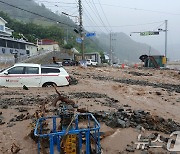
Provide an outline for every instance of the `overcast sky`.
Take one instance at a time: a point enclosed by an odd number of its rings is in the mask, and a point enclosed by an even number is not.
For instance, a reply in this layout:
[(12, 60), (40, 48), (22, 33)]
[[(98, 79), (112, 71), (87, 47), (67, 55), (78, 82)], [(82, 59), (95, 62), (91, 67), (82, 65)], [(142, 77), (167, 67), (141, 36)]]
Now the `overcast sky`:
[[(165, 29), (164, 21), (168, 19), (168, 57), (172, 59), (180, 59), (180, 0), (82, 0), (83, 6), (83, 23), (85, 28), (90, 31), (94, 31), (98, 33), (102, 32), (109, 33), (109, 31), (116, 32), (123, 32), (128, 35), (132, 32), (137, 32), (155, 30), (159, 28)], [(48, 7), (53, 11), (57, 11), (60, 13), (63, 11), (70, 14), (78, 15), (77, 0), (48, 0), (43, 2)], [(130, 37), (135, 41), (148, 44), (157, 49), (164, 55), (164, 49), (165, 35), (162, 31), (159, 36), (141, 36), (138, 34), (134, 34)], [(44, 1), (39, 0), (35, 0), (40, 3)], [(46, 2), (48, 1), (52, 3)], [(74, 18), (71, 19), (75, 20)]]

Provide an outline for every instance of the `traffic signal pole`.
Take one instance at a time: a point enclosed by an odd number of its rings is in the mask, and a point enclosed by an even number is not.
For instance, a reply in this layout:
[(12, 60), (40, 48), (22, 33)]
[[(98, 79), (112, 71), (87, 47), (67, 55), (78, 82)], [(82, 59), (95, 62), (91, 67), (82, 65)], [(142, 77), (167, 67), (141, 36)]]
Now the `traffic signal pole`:
[(167, 60), (167, 30), (168, 32), (167, 28), (168, 24), (168, 20), (165, 20), (165, 56)]

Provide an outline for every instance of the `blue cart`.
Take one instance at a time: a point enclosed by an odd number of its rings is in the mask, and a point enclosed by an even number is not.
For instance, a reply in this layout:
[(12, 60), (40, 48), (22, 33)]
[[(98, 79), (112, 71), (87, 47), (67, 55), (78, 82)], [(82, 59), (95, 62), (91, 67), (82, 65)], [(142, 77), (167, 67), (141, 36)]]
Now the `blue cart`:
[[(63, 115), (48, 117), (43, 117), (37, 120), (36, 126), (34, 131), (34, 135), (38, 137), (38, 154), (40, 154), (41, 146), (40, 141), (44, 138), (48, 139), (49, 145), (49, 150), (50, 154), (58, 153), (63, 154), (63, 153), (68, 154), (79, 154), (83, 153), (90, 154), (101, 154), (100, 135), (100, 125), (94, 116), (90, 113), (80, 113), (82, 114), (77, 114), (72, 117), (72, 121), (70, 123), (69, 121), (69, 126), (63, 126), (62, 125), (61, 130), (58, 130), (59, 121), (63, 120)], [(47, 133), (43, 133), (43, 126), (46, 121), (47, 121), (52, 124), (51, 132)], [(86, 124), (83, 124), (83, 128), (81, 125), (80, 127), (80, 121), (85, 121)]]

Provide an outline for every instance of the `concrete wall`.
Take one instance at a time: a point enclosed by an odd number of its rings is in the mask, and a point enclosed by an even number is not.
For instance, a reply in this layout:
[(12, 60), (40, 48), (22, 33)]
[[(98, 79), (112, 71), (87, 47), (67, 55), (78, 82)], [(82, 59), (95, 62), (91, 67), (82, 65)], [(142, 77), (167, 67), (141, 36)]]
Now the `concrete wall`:
[(43, 50), (56, 51), (60, 51), (60, 48), (58, 44), (55, 44), (51, 45), (38, 45), (38, 50)]
[(29, 50), (30, 52), (30, 56), (33, 56), (38, 54), (38, 51), (36, 46), (27, 44), (26, 46), (26, 50)]

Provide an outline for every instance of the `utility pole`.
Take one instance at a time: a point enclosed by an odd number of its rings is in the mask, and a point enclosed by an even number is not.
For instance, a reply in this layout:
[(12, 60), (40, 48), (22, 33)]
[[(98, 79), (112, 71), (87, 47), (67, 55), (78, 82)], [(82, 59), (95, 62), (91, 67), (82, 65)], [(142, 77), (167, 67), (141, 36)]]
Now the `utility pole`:
[(168, 24), (168, 20), (165, 20), (165, 56), (167, 61), (167, 33), (168, 29), (167, 28)]
[(112, 33), (110, 31), (110, 46), (109, 57), (110, 61), (109, 61), (111, 66), (112, 62)]
[(82, 60), (85, 60), (84, 51), (84, 37), (83, 28), (82, 15), (82, 4), (81, 0), (78, 0), (79, 10), (79, 16), (80, 22), (79, 27), (79, 31), (82, 42), (81, 43), (81, 48), (82, 56)]
[(150, 60), (151, 50), (151, 46), (149, 46), (149, 50), (148, 63), (148, 67), (150, 67)]

